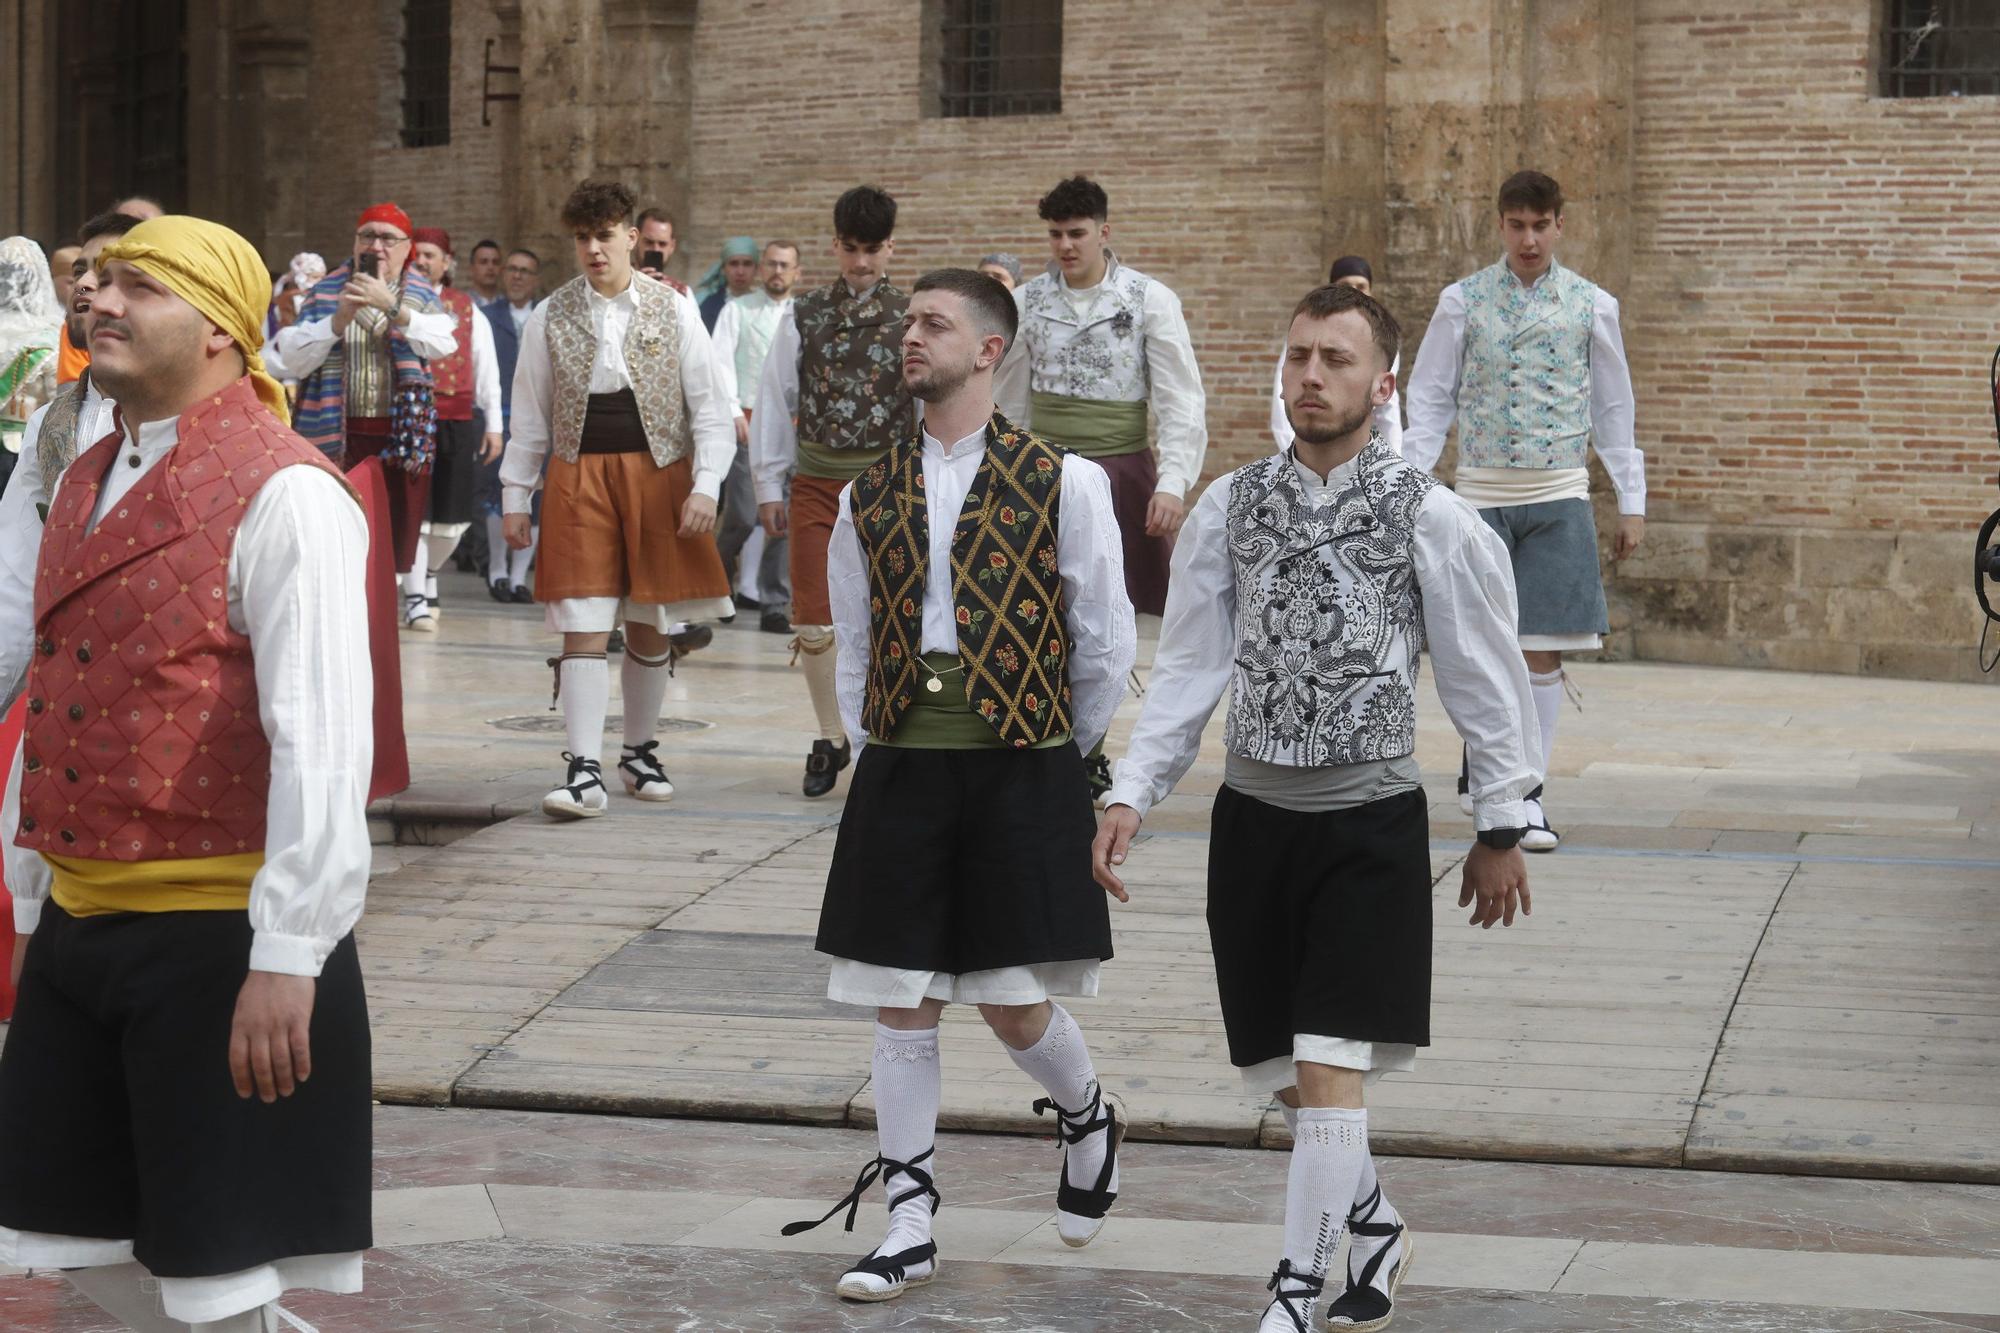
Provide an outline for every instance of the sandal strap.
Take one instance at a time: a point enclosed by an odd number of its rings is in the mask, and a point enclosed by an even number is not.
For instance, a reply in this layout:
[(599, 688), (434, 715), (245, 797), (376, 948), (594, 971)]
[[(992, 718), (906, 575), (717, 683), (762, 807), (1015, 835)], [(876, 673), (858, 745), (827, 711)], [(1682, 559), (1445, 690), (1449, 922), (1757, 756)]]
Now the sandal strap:
[[(1293, 1322), (1298, 1333), (1310, 1333), (1305, 1315), (1294, 1302), (1316, 1298), (1322, 1295), (1325, 1281), (1323, 1277), (1297, 1271), (1292, 1268), (1289, 1259), (1281, 1259), (1280, 1264), (1267, 1284), (1267, 1290), (1274, 1292), (1274, 1303), (1282, 1307)], [(1285, 1286), (1287, 1282), (1299, 1284), (1289, 1289)]]
[(893, 1283), (905, 1281), (908, 1268), (936, 1259), (937, 1249), (934, 1241), (928, 1241), (887, 1256), (875, 1251), (851, 1266), (849, 1271), (870, 1273)]
[[(1038, 1116), (1051, 1108), (1057, 1112), (1059, 1133), (1065, 1142), (1062, 1172), (1059, 1178), (1058, 1209), (1078, 1217), (1101, 1218), (1107, 1215), (1119, 1194), (1109, 1188), (1116, 1165), (1121, 1126), (1114, 1108), (1104, 1103), (1100, 1086), (1094, 1083), (1091, 1107), (1081, 1112), (1067, 1111), (1051, 1099), (1038, 1099), (1033, 1106)], [(1095, 1185), (1088, 1189), (1071, 1184), (1067, 1172), (1068, 1146), (1101, 1129), (1108, 1133), (1107, 1151)]]
[(631, 774), (641, 782), (667, 780), (667, 774), (656, 753), (660, 743), (657, 739), (638, 745), (626, 745), (618, 765), (620, 769)]
[(568, 751), (562, 751), (562, 758), (568, 762), (568, 780), (562, 789), (570, 793), (572, 797), (580, 799), (592, 788), (603, 789), (600, 763), (595, 760), (581, 758)]
[(1058, 1115), (1058, 1134), (1067, 1145), (1077, 1143), (1092, 1133), (1110, 1126), (1111, 1120), (1099, 1114), (1103, 1107), (1101, 1087), (1093, 1081), (1091, 1105), (1080, 1111), (1073, 1111), (1063, 1107), (1051, 1098), (1040, 1098), (1033, 1103), (1032, 1110), (1038, 1117), (1053, 1109)]
[(844, 1230), (853, 1231), (860, 1203), (869, 1187), (878, 1179), (900, 1173), (912, 1182), (912, 1186), (888, 1201), (890, 1211), (909, 1201), (928, 1194), (932, 1213), (936, 1213), (941, 1205), (941, 1196), (935, 1187), (932, 1175), (916, 1165), (931, 1158), (936, 1150), (934, 1146), (904, 1162), (878, 1155), (864, 1166), (851, 1190), (820, 1219), (785, 1224), (780, 1233), (788, 1237), (814, 1229), (846, 1210)]

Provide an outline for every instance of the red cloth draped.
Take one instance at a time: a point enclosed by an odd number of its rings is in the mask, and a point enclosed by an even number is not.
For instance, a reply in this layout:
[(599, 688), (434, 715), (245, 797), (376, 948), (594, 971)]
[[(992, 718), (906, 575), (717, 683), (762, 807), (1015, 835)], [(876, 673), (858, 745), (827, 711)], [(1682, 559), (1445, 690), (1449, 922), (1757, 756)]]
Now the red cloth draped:
[(374, 694), (373, 721), (374, 755), (368, 799), (373, 801), (406, 789), (410, 780), (403, 711), (400, 665), (400, 590), (389, 526), (389, 491), (379, 458), (369, 458), (351, 468), (345, 476), (362, 500), (370, 534), (366, 589)]

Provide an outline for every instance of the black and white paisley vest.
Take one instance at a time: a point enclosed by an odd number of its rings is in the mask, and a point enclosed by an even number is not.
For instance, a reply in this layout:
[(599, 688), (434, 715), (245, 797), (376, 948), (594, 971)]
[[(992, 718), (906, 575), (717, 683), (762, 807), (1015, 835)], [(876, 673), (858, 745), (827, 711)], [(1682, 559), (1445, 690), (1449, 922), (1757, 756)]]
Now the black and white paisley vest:
[(1407, 464), (1372, 434), (1344, 487), (1327, 504), (1310, 503), (1289, 451), (1243, 468), (1228, 478), (1227, 538), (1236, 580), (1238, 646), (1224, 743), (1230, 753), (1271, 764), (1312, 767), (1391, 759), (1410, 754), (1415, 743), (1415, 689), (1424, 642), (1421, 596), (1412, 555), (1417, 513), (1436, 480)]

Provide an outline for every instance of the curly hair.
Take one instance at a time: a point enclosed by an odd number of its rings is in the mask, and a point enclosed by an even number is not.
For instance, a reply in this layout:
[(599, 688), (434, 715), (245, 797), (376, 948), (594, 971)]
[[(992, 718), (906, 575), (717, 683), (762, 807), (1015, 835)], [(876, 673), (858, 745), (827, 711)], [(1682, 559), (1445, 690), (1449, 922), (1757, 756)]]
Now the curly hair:
[(1104, 190), (1093, 181), (1080, 174), (1060, 182), (1041, 199), (1038, 206), (1038, 215), (1046, 221), (1059, 222), (1086, 217), (1102, 223), (1108, 219), (1108, 199)]
[(572, 230), (594, 229), (608, 223), (630, 223), (637, 201), (632, 191), (619, 182), (603, 180), (585, 180), (574, 189), (563, 205), (561, 219), (564, 226)]

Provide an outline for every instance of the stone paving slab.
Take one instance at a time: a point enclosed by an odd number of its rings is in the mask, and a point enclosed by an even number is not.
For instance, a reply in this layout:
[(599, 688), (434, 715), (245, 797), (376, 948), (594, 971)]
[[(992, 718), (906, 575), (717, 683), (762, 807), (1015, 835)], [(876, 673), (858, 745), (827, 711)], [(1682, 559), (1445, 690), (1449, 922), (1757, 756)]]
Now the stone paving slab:
[[(1430, 777), (1437, 899), (1432, 1046), (1412, 1073), (1381, 1080), (1369, 1094), (1376, 1142), (1395, 1152), (2000, 1181), (2000, 998), (1989, 962), (2000, 906), (2000, 722), (1983, 687), (1649, 665), (1577, 663), (1585, 711), (1566, 716), (1549, 791), (1565, 850), (1531, 862), (1538, 910), (1511, 931), (1474, 932), (1456, 914), (1457, 858), (1470, 834), (1450, 795), (1457, 745), (1427, 689), (1418, 755)], [(780, 638), (733, 627), (679, 669), (666, 701), (668, 761), (682, 794), (664, 809), (615, 798), (607, 818), (564, 826), (528, 814), (437, 849), (399, 848), (400, 866), (377, 878), (361, 937), (375, 1009), (379, 1093), (390, 1100), (872, 1124), (866, 1062), (868, 1019), (823, 1000), (824, 963), (809, 948), (839, 807), (796, 794), (810, 711)], [(1207, 802), (1221, 776), (1214, 734), (1178, 796), (1154, 814), (1130, 864), (1135, 902), (1113, 909), (1117, 946), (1099, 997), (1072, 1003), (1140, 1138), (1282, 1146), (1282, 1122), (1228, 1067), (1204, 930)], [(382, 813), (399, 828), (530, 807), (556, 771), (538, 621), (517, 611), (449, 598), (443, 635), (407, 642), (417, 786)], [(1019, 1131), (1031, 1093), (973, 1013), (947, 1016), (945, 1124)], [(1138, 710), (1128, 702), (1110, 744), (1116, 753)]]

